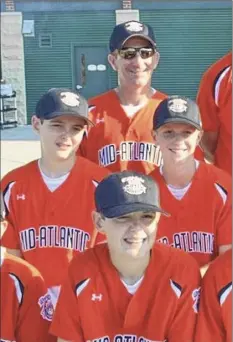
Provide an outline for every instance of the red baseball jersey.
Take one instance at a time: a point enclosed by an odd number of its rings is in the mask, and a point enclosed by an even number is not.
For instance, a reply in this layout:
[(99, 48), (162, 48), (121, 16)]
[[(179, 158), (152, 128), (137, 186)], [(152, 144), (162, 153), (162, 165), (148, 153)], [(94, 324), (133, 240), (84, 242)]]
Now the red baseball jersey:
[(219, 132), (217, 147), (215, 153), (215, 165), (225, 170), (231, 174), (232, 172), (232, 69), (232, 53), (229, 53), (215, 63), (205, 72), (201, 81), (197, 98), (197, 102), (200, 108), (201, 115), (204, 131), (209, 132)]
[(200, 307), (196, 332), (195, 342), (232, 342), (232, 250), (229, 250), (220, 256), (212, 263), (203, 279), (202, 284), (200, 303)]
[(157, 243), (151, 252), (151, 259), (141, 284), (134, 295), (130, 294), (122, 282), (116, 269), (111, 262), (107, 245), (102, 244), (86, 251), (72, 261), (68, 271), (68, 275), (62, 287), (51, 328), (50, 333), (69, 341), (78, 342), (88, 341), (109, 342), (120, 342), (124, 341), (141, 342), (147, 341), (166, 342), (192, 342), (193, 338), (199, 294), (200, 272), (196, 261), (186, 253)]
[[(93, 243), (92, 239), (95, 234), (91, 214), (95, 208), (94, 201), (94, 191), (97, 183), (109, 173), (109, 171), (79, 156), (77, 161), (65, 182), (52, 192), (47, 187), (43, 179), (38, 166), (38, 161), (34, 161), (22, 167), (24, 170), (24, 177), (20, 176), (21, 180), (13, 182), (13, 177), (4, 190), (4, 198), (7, 205), (9, 225), (2, 239), (2, 245), (11, 249), (20, 249), (23, 255), (23, 258), (33, 265), (40, 271), (44, 278), (48, 287), (59, 285), (67, 268), (69, 261), (75, 253), (81, 252), (87, 248)], [(103, 239), (101, 235), (97, 237), (96, 243)], [(54, 288), (54, 293), (58, 292)]]
[(159, 104), (167, 96), (157, 90), (146, 106), (144, 106), (131, 118), (128, 117), (121, 105), (118, 97), (115, 91), (111, 90), (89, 100), (89, 104), (92, 109), (90, 112), (90, 119), (95, 123), (95, 127), (91, 128), (86, 139), (84, 138), (78, 152), (90, 160), (100, 165), (108, 168), (113, 172), (125, 170), (132, 170), (141, 172), (146, 174), (152, 171), (156, 165), (160, 165), (161, 161), (161, 154), (158, 147), (154, 143), (152, 135), (152, 127), (154, 111)]
[(50, 295), (49, 295), (45, 286), (44, 281), (39, 272), (32, 266), (25, 261), (21, 259), (0, 251), (4, 254), (1, 257), (1, 287), (1, 296), (0, 300), (1, 304), (1, 328), (0, 337), (2, 342), (36, 342), (49, 341), (49, 337), (48, 332), (53, 313), (53, 308)]
[(200, 266), (203, 266), (213, 260), (218, 254), (218, 247), (222, 245), (227, 245), (232, 243), (232, 204), (231, 177), (225, 172), (212, 165), (201, 162), (194, 176), (190, 187), (185, 194), (182, 199), (176, 199), (169, 189), (159, 168), (150, 174), (158, 184), (160, 189), (160, 199), (161, 207), (168, 212), (172, 216), (168, 217), (162, 215), (158, 225), (157, 238), (158, 241), (184, 250), (194, 256)]

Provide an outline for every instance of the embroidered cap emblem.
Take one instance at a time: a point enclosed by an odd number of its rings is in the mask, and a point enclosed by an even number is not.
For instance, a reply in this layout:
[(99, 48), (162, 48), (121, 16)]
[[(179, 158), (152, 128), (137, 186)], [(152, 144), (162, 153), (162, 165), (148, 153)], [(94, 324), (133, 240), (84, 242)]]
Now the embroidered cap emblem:
[(137, 176), (131, 176), (127, 177), (121, 179), (122, 183), (125, 184), (123, 188), (126, 193), (133, 195), (140, 195), (144, 193), (146, 193), (147, 189), (145, 185), (143, 183), (146, 181), (142, 178)]
[(142, 24), (138, 22), (128, 22), (130, 23), (126, 23), (125, 26), (126, 29), (131, 32), (139, 32), (143, 31), (143, 24)]
[(76, 94), (69, 92), (61, 92), (60, 95), (61, 100), (65, 105), (73, 107), (78, 107), (80, 104), (79, 96)]
[(180, 98), (176, 98), (176, 99), (169, 100), (168, 105), (169, 110), (170, 110), (176, 113), (182, 113), (187, 111), (188, 107), (187, 101), (184, 100)]

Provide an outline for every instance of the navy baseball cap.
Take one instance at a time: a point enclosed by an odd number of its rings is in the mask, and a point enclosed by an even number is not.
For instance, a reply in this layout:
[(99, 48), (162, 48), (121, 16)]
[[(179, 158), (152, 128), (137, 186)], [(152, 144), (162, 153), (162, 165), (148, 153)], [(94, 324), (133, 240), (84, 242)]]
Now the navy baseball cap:
[(37, 117), (45, 120), (49, 120), (63, 115), (71, 115), (79, 117), (84, 119), (87, 124), (94, 125), (88, 118), (88, 114), (89, 112), (88, 108), (88, 104), (85, 98), (76, 92), (72, 90), (65, 88), (52, 88), (42, 95), (42, 96), (37, 103), (35, 113)]
[(110, 38), (109, 47), (111, 52), (115, 51), (117, 49), (121, 49), (127, 40), (132, 37), (141, 37), (147, 40), (151, 43), (153, 47), (156, 47), (156, 42), (153, 30), (151, 26), (149, 25), (144, 24), (138, 21), (129, 21), (115, 26), (112, 33)]
[(169, 215), (164, 210), (160, 208), (159, 190), (157, 185), (152, 178), (141, 173), (130, 171), (122, 171), (124, 172), (113, 173), (102, 180), (98, 185), (95, 191), (95, 203), (97, 212), (101, 213), (108, 218), (112, 218), (122, 216), (133, 212), (144, 211), (161, 212), (162, 214)]
[(164, 125), (168, 123), (182, 123), (191, 125), (200, 130), (202, 129), (202, 125), (201, 120), (199, 108), (195, 102), (188, 98), (181, 96), (173, 95), (175, 96), (170, 96), (162, 101), (160, 103), (156, 109), (154, 113), (153, 122), (153, 129), (155, 130)]

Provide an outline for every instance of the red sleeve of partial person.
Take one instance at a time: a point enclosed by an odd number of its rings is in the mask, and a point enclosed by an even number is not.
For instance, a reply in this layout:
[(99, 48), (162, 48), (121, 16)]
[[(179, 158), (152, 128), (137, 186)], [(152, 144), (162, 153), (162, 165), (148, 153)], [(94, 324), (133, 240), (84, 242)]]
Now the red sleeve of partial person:
[(217, 132), (219, 127), (218, 112), (218, 108), (215, 102), (215, 100), (213, 94), (213, 90), (214, 76), (213, 78), (211, 71), (212, 73), (211, 68), (206, 71), (206, 72), (201, 80), (197, 96), (197, 103), (199, 107), (201, 115), (201, 117), (203, 128), (204, 131), (208, 131)]
[(75, 285), (72, 279), (72, 273), (77, 271), (77, 265), (75, 265), (75, 261), (77, 258), (76, 256), (71, 262), (68, 272), (68, 274), (62, 286), (61, 285), (61, 290), (51, 326), (50, 330), (50, 334), (68, 341), (83, 342), (84, 340), (79, 318), (79, 310), (77, 302), (77, 298), (75, 292)]
[(200, 288), (200, 273), (199, 268), (194, 258), (187, 255), (189, 257), (186, 261), (184, 257), (184, 267), (180, 270), (182, 282), (182, 292), (180, 297), (178, 301), (177, 310), (174, 316), (174, 318), (169, 328), (168, 337), (168, 342), (193, 342), (196, 323), (199, 298)]
[(7, 228), (2, 238), (1, 239), (1, 246), (3, 246), (10, 249), (15, 249), (19, 250), (21, 249), (20, 242), (18, 235), (14, 227), (11, 222), (11, 219), (8, 215), (8, 219)]
[(213, 265), (210, 266), (205, 275), (202, 281), (201, 293), (199, 311), (197, 325), (195, 335), (195, 342), (214, 342), (212, 341), (221, 342), (226, 342), (226, 338), (223, 324), (222, 319), (222, 315), (219, 301), (218, 296), (218, 292), (216, 279), (215, 272), (213, 267), (217, 260), (217, 258)]
[(222, 210), (217, 222), (217, 230), (216, 228), (217, 233), (216, 240), (217, 246), (230, 245), (232, 244), (232, 179), (227, 173), (226, 175), (224, 171), (221, 172), (223, 173), (225, 177), (224, 182), (223, 184), (219, 183), (220, 187), (221, 185), (223, 190), (225, 186), (226, 198), (226, 200), (224, 206), (223, 204)]

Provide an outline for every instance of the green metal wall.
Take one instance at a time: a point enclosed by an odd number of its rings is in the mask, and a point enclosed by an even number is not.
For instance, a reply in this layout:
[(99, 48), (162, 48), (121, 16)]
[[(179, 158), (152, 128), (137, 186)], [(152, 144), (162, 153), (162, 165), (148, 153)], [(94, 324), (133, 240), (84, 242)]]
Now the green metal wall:
[(159, 67), (154, 74), (153, 79), (153, 86), (158, 89), (170, 94), (179, 94), (188, 96), (195, 99), (200, 79), (202, 74), (208, 66), (230, 50), (232, 46), (232, 17), (231, 8), (227, 9), (221, 9), (168, 9), (149, 11), (140, 11), (140, 20), (151, 25), (156, 33), (159, 50), (161, 55)]
[[(24, 13), (24, 19), (30, 19), (35, 21), (35, 37), (24, 37), (25, 63), (26, 90), (27, 98), (27, 111), (28, 123), (30, 123), (30, 118), (35, 108), (36, 102), (41, 94), (51, 87), (72, 87), (72, 77), (71, 46), (72, 43), (95, 43), (108, 44), (109, 33), (115, 25), (115, 11), (92, 11), (80, 11), (78, 12), (48, 12)], [(52, 48), (39, 48), (39, 33), (52, 33)], [(116, 83), (116, 77), (112, 71), (111, 76), (112, 83)]]
[[(140, 21), (151, 24), (155, 31), (161, 56), (159, 66), (153, 77), (153, 87), (170, 94), (180, 94), (195, 98), (201, 75), (208, 66), (231, 49), (232, 30), (231, 25), (232, 18), (231, 9), (158, 9), (149, 11), (140, 10)], [(39, 96), (50, 87), (72, 87), (71, 43), (95, 43), (108, 44), (109, 35), (115, 23), (115, 11), (79, 11), (75, 12), (46, 12), (24, 13), (24, 19), (35, 19), (35, 37), (24, 37), (27, 108), (28, 124)], [(39, 48), (39, 33), (53, 33), (53, 48)], [(113, 88), (117, 84), (117, 79), (115, 72), (110, 71), (110, 83)]]

